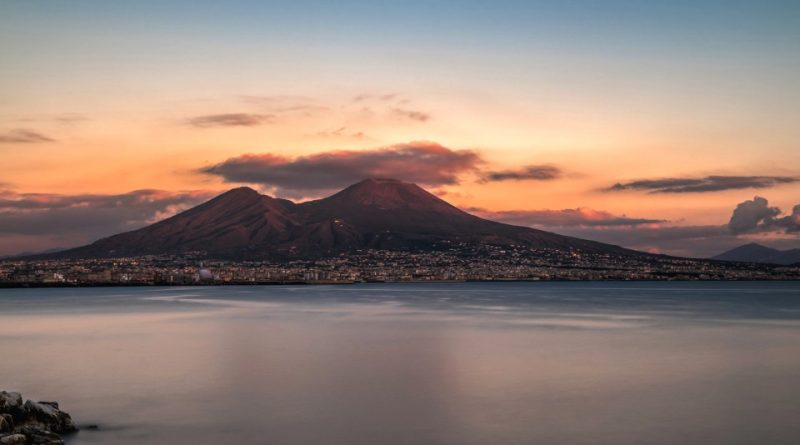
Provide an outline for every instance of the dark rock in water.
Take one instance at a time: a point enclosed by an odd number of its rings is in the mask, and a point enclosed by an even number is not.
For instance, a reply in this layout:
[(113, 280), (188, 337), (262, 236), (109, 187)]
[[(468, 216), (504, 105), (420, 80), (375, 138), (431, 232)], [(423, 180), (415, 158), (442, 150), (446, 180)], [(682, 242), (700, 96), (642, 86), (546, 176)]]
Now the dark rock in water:
[(10, 434), (6, 435), (0, 436), (0, 445), (25, 445), (27, 441), (26, 435), (20, 434)]
[(78, 431), (69, 414), (60, 410), (58, 403), (47, 401), (34, 402), (29, 400), (24, 402), (21, 395), (15, 392), (0, 391), (0, 445), (12, 445), (16, 444), (33, 445), (64, 445), (64, 440), (59, 434), (68, 433)]
[(65, 433), (77, 431), (77, 430), (71, 419), (70, 415), (60, 410), (57, 403), (53, 402), (33, 402), (29, 400), (25, 402), (24, 407), (28, 416), (28, 423), (37, 423), (47, 430), (57, 433)]
[(25, 436), (28, 444), (33, 445), (62, 445), (65, 443), (61, 436), (53, 432), (32, 426), (26, 426), (21, 428), (19, 432)]

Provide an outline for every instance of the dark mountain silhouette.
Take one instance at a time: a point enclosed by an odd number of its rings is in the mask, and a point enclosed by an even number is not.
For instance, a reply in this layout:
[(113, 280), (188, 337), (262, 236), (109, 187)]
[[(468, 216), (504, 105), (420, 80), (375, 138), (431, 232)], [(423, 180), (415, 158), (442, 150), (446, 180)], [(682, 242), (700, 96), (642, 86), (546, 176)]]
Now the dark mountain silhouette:
[(89, 245), (48, 255), (52, 258), (93, 258), (204, 251), (211, 256), (235, 258), (282, 258), (323, 256), (367, 248), (382, 249), (436, 249), (460, 243), (511, 245), (625, 255), (644, 255), (621, 247), (559, 235), (530, 228), (510, 225), (483, 219), (460, 210), (414, 184), (388, 179), (367, 179), (324, 199), (300, 203), (269, 197), (246, 187), (230, 190), (205, 203), (147, 227), (101, 239)]
[(750, 243), (735, 248), (711, 258), (715, 260), (739, 262), (750, 262), (774, 264), (785, 265), (791, 265), (796, 263), (800, 263), (800, 249), (780, 250), (771, 248), (755, 243)]

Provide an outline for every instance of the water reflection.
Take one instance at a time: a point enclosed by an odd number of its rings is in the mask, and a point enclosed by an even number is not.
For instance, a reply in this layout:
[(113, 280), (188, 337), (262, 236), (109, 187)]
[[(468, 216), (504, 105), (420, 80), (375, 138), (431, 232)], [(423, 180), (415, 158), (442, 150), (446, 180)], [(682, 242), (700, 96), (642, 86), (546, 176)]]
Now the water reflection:
[(782, 283), (507, 283), (499, 284), (395, 285), (354, 286), (2, 290), (0, 299), (0, 386), (35, 397), (59, 400), (78, 422), (101, 424), (101, 430), (80, 432), (71, 443), (134, 444), (266, 443), (283, 444), (488, 444), (703, 444), (796, 443), (800, 410), (800, 284)]

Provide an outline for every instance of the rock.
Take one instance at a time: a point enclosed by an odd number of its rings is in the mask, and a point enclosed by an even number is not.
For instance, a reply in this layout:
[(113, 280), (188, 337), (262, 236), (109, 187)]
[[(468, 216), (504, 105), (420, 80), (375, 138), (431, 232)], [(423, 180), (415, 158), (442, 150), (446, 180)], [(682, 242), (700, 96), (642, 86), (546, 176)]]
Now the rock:
[(0, 445), (64, 445), (65, 441), (59, 434), (68, 433), (78, 431), (69, 414), (60, 410), (58, 403), (49, 401), (34, 402), (29, 400), (24, 402), (20, 393), (0, 391)]
[(0, 445), (25, 445), (27, 440), (26, 436), (22, 434), (9, 434), (11, 435), (0, 436)]
[(24, 403), (24, 408), (28, 416), (29, 422), (35, 422), (40, 424), (47, 430), (58, 433), (65, 433), (77, 431), (71, 419), (70, 415), (58, 409), (58, 404), (53, 402), (33, 402), (29, 400)]
[(8, 433), (13, 431), (14, 426), (13, 417), (9, 414), (0, 414), (0, 433)]
[(25, 436), (27, 445), (64, 445), (65, 441), (56, 433), (31, 426), (26, 426), (21, 428), (19, 432)]
[(12, 392), (0, 391), (0, 413), (6, 414), (10, 414), (15, 422), (19, 422), (25, 415), (23, 400), (21, 394), (17, 392)]

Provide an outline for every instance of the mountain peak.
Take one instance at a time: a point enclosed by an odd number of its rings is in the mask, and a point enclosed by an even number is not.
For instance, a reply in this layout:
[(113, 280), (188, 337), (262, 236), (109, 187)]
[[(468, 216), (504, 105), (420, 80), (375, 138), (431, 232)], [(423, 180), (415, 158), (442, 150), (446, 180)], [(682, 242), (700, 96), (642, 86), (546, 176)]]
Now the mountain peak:
[(416, 184), (405, 182), (397, 179), (387, 178), (381, 178), (371, 177), (358, 182), (345, 189), (370, 189), (393, 188), (420, 188)]
[(322, 201), (338, 202), (378, 208), (385, 210), (394, 209), (423, 209), (443, 211), (450, 213), (454, 210), (460, 212), (449, 204), (415, 184), (395, 179), (385, 178), (368, 178), (350, 186)]
[(251, 188), (246, 186), (234, 188), (218, 196), (245, 196), (262, 195), (255, 190)]
[(409, 184), (411, 183), (406, 183), (398, 179), (390, 178), (373, 177), (369, 177), (353, 185), (364, 184), (379, 184), (383, 183), (388, 184)]

